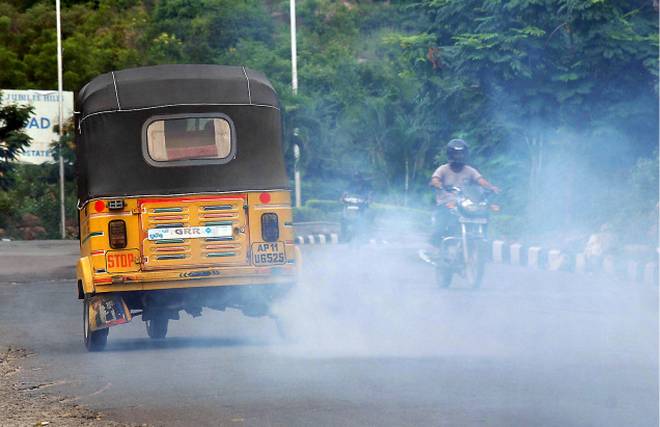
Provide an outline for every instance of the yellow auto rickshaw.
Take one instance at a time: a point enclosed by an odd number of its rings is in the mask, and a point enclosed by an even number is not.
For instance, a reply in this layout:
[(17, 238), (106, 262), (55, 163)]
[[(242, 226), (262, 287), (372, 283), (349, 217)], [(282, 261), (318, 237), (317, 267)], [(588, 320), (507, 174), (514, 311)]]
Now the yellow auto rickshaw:
[(92, 352), (105, 348), (109, 329), (139, 316), (145, 321), (148, 337), (159, 339), (166, 337), (169, 321), (178, 319), (182, 310), (197, 317), (205, 307), (221, 310), (234, 307), (249, 316), (269, 316), (271, 304), (295, 283), (300, 256), (293, 240), (291, 203), (281, 144), (281, 119), (277, 94), (264, 74), (242, 67), (213, 65), (161, 65), (116, 71), (98, 76), (81, 89), (77, 101), (76, 127), (80, 238), (80, 258), (77, 264), (78, 297), (84, 302), (83, 330), (85, 347)]

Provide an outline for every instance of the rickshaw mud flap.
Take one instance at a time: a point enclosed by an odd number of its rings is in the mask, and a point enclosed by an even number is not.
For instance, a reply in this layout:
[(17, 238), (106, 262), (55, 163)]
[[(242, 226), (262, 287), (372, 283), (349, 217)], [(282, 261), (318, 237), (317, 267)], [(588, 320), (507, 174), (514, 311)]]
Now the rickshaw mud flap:
[(127, 305), (121, 296), (117, 294), (98, 294), (89, 298), (87, 302), (87, 308), (89, 311), (89, 327), (91, 331), (95, 331), (130, 322), (132, 317)]

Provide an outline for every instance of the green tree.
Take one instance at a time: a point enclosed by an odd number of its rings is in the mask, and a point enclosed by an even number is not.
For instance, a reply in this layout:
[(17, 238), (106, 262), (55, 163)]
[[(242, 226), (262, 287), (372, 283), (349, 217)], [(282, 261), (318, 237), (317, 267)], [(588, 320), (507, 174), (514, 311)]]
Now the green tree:
[[(479, 146), (498, 144), (505, 152), (510, 149), (527, 154), (519, 160), (528, 174), (518, 177), (526, 182), (530, 214), (536, 216), (549, 208), (547, 193), (541, 191), (554, 165), (548, 164), (549, 159), (581, 158), (576, 169), (592, 158), (600, 158), (602, 166), (623, 170), (630, 168), (638, 155), (649, 155), (657, 143), (657, 62), (658, 36), (657, 15), (650, 2), (634, 1), (617, 2), (562, 0), (483, 1), (479, 0), (428, 0), (420, 4), (432, 23), (430, 34), (435, 36), (444, 78), (438, 86), (448, 110), (456, 111), (467, 110), (468, 115), (458, 116), (458, 123), (472, 129)], [(575, 193), (580, 184), (571, 169), (562, 189), (565, 194)], [(631, 138), (636, 140), (632, 147), (633, 155), (609, 157), (604, 153), (619, 152)], [(619, 131), (619, 138), (600, 138), (596, 136), (615, 126)]]
[[(8, 105), (0, 105), (0, 188), (4, 190), (8, 189), (12, 182), (12, 178), (11, 174), (14, 169), (16, 160), (18, 156), (30, 142), (30, 137), (23, 130), (27, 123), (33, 111), (33, 107), (10, 104)], [(2, 101), (2, 95), (0, 92), (0, 104)]]
[(150, 15), (150, 21), (146, 31), (146, 39), (147, 49), (152, 60), (161, 60), (166, 58), (173, 62), (217, 63), (223, 59), (225, 54), (232, 49), (242, 40), (266, 42), (270, 40), (274, 25), (262, 1), (253, 0), (206, 0), (195, 2), (184, 0), (164, 0), (156, 3)]
[[(65, 90), (78, 90), (85, 83), (97, 75), (114, 69), (139, 65), (143, 60), (141, 47), (143, 30), (146, 22), (146, 10), (141, 2), (134, 3), (122, 0), (102, 0), (98, 2), (73, 2), (62, 9), (63, 61), (64, 74), (63, 79)], [(52, 89), (57, 87), (56, 52), (55, 10), (51, 2), (42, 0), (34, 2), (24, 2), (24, 10), (0, 2), (0, 86), (5, 88), (26, 89)]]

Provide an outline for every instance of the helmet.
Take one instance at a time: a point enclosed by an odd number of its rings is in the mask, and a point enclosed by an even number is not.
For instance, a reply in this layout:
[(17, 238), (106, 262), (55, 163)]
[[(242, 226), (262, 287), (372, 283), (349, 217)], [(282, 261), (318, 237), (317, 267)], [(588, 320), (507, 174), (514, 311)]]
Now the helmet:
[(467, 162), (469, 150), (467, 144), (464, 140), (460, 139), (453, 139), (446, 145), (446, 150), (447, 158), (450, 164), (464, 164)]

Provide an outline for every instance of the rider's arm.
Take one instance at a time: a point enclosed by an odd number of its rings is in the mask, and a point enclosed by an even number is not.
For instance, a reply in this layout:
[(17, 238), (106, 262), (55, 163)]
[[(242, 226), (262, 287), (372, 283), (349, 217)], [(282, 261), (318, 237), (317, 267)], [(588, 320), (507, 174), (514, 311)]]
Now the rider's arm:
[(446, 166), (442, 165), (436, 169), (432, 175), (431, 179), (428, 185), (437, 189), (442, 189), (443, 187), (443, 183)]
[(484, 188), (488, 190), (492, 191), (496, 193), (500, 193), (501, 190), (497, 187), (489, 182), (484, 178), (480, 176), (477, 180), (477, 183)]
[(430, 181), (429, 184), (431, 186), (438, 189), (442, 189), (443, 188), (442, 183), (440, 178), (436, 176), (433, 176)]

